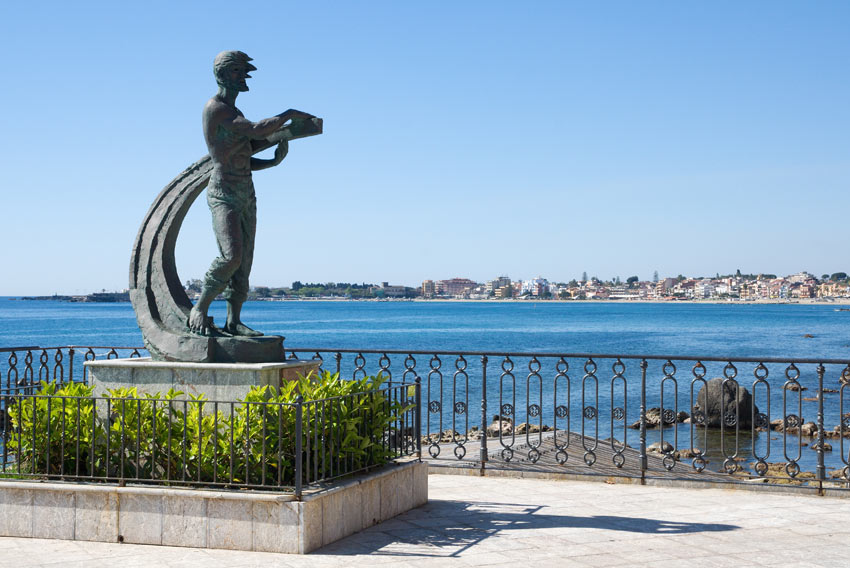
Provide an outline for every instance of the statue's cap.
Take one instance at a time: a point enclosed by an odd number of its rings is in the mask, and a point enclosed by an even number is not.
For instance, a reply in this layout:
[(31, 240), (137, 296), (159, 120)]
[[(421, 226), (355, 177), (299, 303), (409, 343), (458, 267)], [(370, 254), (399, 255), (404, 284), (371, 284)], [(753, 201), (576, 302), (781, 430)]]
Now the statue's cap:
[(256, 67), (249, 63), (252, 59), (246, 53), (239, 51), (223, 51), (217, 55), (214, 61), (214, 69), (216, 70), (228, 66), (229, 64), (238, 62), (246, 64), (246, 70), (251, 71), (256, 70)]

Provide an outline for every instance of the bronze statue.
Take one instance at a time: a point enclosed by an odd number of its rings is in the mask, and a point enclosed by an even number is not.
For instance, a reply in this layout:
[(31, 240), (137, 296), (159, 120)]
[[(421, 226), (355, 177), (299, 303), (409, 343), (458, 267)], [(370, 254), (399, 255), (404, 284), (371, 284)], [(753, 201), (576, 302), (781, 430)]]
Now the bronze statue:
[[(214, 72), (219, 91), (206, 104), (203, 111), (203, 132), (213, 165), (213, 169), (207, 190), (207, 201), (212, 214), (213, 226), (220, 254), (213, 262), (205, 276), (203, 289), (188, 318), (187, 324), (190, 331), (202, 335), (214, 335), (223, 332), (230, 335), (255, 337), (263, 334), (244, 325), (241, 320), (241, 308), (248, 294), (256, 228), (256, 201), (251, 172), (275, 166), (281, 163), (289, 150), (286, 138), (278, 144), (273, 160), (265, 160), (252, 157), (252, 141), (265, 139), (293, 118), (310, 119), (315, 117), (301, 111), (289, 110), (280, 115), (254, 123), (246, 119), (234, 103), (238, 94), (249, 90), (246, 82), (250, 71), (257, 70), (250, 62), (251, 58), (241, 51), (224, 51), (214, 59)], [(222, 331), (216, 329), (207, 313), (210, 303), (223, 291), (227, 302), (227, 319)]]
[[(146, 346), (154, 359), (193, 362), (270, 362), (283, 360), (283, 337), (266, 336), (241, 322), (241, 307), (247, 297), (256, 228), (256, 203), (251, 172), (278, 165), (288, 153), (288, 140), (322, 134), (323, 119), (291, 109), (277, 116), (254, 123), (246, 119), (234, 104), (239, 92), (248, 91), (246, 80), (255, 68), (247, 55), (239, 51), (225, 51), (214, 59), (214, 74), (219, 87), (217, 94), (208, 101), (203, 112), (203, 128), (209, 154), (182, 172), (159, 194), (142, 223), (132, 253), (130, 271), (130, 295)], [(202, 293), (194, 307), (189, 299), (177, 274), (174, 251), (180, 227), (190, 206), (206, 186), (220, 256), (214, 260), (205, 277)], [(217, 328), (207, 313), (211, 301), (222, 291), (227, 301), (227, 318), (223, 327)], [(277, 145), (273, 159), (257, 159), (252, 155)]]

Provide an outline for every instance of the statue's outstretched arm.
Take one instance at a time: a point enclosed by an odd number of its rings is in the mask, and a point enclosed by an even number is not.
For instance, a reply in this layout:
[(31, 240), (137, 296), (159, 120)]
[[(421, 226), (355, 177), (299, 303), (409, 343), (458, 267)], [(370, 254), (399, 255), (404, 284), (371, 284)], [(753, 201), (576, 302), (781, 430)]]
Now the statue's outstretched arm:
[(289, 121), (295, 119), (305, 119), (316, 118), (306, 112), (290, 109), (274, 117), (264, 119), (257, 122), (253, 122), (240, 115), (235, 115), (226, 120), (222, 121), (222, 126), (228, 130), (248, 137), (257, 140), (266, 138), (276, 131), (280, 129)]

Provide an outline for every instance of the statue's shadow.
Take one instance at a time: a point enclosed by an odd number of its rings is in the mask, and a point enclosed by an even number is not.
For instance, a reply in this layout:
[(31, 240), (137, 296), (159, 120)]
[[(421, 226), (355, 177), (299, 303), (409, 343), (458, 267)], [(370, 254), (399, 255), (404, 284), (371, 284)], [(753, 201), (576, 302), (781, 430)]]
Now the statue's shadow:
[[(587, 515), (540, 513), (548, 507), (514, 503), (490, 503), (441, 500), (432, 500), (424, 506), (413, 510), (318, 550), (313, 554), (344, 555), (360, 555), (367, 554), (434, 557), (454, 557), (494, 536), (511, 532), (545, 528), (547, 537), (552, 535), (551, 529), (591, 529), (648, 534), (673, 535), (737, 530), (739, 526), (727, 524), (674, 521), (654, 518), (602, 515)], [(565, 531), (564, 536), (571, 538), (578, 535), (573, 531)], [(541, 538), (540, 546), (546, 547), (546, 537), (537, 533)], [(522, 534), (513, 534), (510, 538), (523, 538)]]

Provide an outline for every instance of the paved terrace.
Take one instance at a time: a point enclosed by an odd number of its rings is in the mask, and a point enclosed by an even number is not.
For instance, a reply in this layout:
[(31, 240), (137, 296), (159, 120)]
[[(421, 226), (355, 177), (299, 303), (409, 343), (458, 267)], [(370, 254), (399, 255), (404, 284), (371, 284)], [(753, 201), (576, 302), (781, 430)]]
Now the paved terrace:
[(246, 566), (322, 567), (327, 566), (534, 566), (609, 566), (720, 567), (739, 566), (828, 567), (847, 566), (850, 561), (850, 499), (772, 493), (718, 488), (703, 489), (611, 484), (597, 482), (448, 475), (430, 475), (430, 504), (304, 556), (133, 545), (9, 538), (0, 538), (0, 567), (44, 566), (69, 567), (200, 566), (207, 568)]

